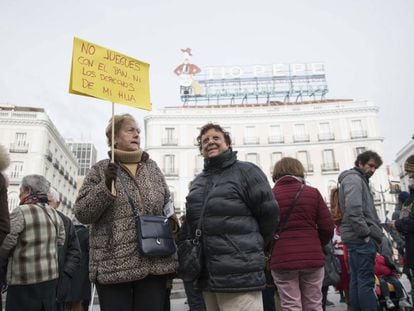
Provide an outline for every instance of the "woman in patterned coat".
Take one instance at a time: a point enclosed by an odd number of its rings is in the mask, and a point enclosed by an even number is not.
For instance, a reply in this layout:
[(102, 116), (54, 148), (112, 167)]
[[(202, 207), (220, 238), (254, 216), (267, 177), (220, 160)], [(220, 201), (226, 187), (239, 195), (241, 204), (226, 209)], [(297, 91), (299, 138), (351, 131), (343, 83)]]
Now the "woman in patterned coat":
[[(172, 256), (166, 257), (146, 257), (141, 255), (137, 248), (137, 235), (133, 212), (125, 191), (117, 175), (118, 170), (133, 201), (137, 214), (142, 215), (162, 215), (164, 206), (170, 198), (169, 190), (164, 177), (156, 163), (140, 147), (140, 131), (133, 117), (128, 114), (114, 116), (115, 135), (114, 144), (114, 163), (110, 163), (110, 159), (103, 160), (95, 164), (87, 175), (79, 193), (74, 209), (76, 218), (82, 223), (91, 225), (90, 236), (90, 255), (89, 274), (90, 280), (96, 284), (101, 310), (144, 310), (159, 311), (163, 310), (166, 283), (168, 276), (175, 272), (177, 265), (176, 258)], [(111, 130), (111, 119), (106, 130), (108, 145), (112, 147)], [(113, 182), (115, 186), (115, 194), (110, 193)]]

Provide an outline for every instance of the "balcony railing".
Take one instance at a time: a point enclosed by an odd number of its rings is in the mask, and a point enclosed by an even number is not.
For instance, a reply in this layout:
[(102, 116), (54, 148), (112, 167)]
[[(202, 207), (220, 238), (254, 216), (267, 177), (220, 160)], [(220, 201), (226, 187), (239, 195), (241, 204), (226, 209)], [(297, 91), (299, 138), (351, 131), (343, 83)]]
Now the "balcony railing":
[(252, 137), (244, 137), (244, 144), (259, 144), (260, 140), (259, 141), (259, 137), (255, 136), (250, 136)]
[(295, 135), (293, 136), (293, 140), (295, 143), (298, 142), (309, 142), (310, 140), (310, 136), (307, 134), (303, 134), (299, 135)]
[(312, 173), (314, 172), (314, 168), (313, 164), (306, 164), (308, 165), (304, 165), (304, 167), (307, 173)]
[(11, 143), (9, 149), (10, 153), (27, 153), (28, 151), (29, 144), (27, 143)]
[(168, 169), (164, 169), (163, 172), (165, 176), (178, 176), (178, 170), (174, 168), (170, 168)]
[(339, 171), (339, 163), (337, 162), (333, 162), (335, 163), (323, 163), (321, 166), (321, 168), (322, 172), (333, 171)]
[(322, 133), (318, 134), (318, 140), (321, 141), (330, 141), (335, 139), (335, 137), (334, 133), (330, 133), (331, 132), (327, 133)]
[(269, 136), (268, 139), (268, 143), (271, 144), (280, 143), (284, 143), (284, 137), (282, 136)]
[(50, 161), (51, 163), (53, 159), (53, 157), (52, 152), (49, 150), (47, 150), (46, 155), (46, 159)]
[(55, 160), (54, 164), (53, 162), (53, 166), (57, 169), (59, 169), (60, 165), (59, 161), (58, 160)]
[(162, 138), (162, 145), (165, 146), (174, 146), (178, 145), (178, 139), (176, 138)]
[(19, 185), (21, 182), (22, 177), (18, 176), (10, 176), (9, 180), (9, 184), (12, 185)]
[(367, 131), (363, 130), (360, 130), (356, 131), (351, 131), (350, 133), (351, 139), (366, 138), (367, 138)]

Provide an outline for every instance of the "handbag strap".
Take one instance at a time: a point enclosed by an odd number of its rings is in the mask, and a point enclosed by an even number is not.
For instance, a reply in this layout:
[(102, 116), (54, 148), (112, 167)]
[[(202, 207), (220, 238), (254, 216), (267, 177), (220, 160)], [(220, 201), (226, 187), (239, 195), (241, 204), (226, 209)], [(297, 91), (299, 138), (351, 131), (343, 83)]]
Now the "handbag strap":
[[(138, 218), (139, 216), (134, 207), (135, 206), (131, 196), (130, 195), (129, 191), (128, 191), (123, 178), (121, 174), (120, 173), (120, 169), (118, 169), (117, 172), (118, 179), (120, 180), (121, 185), (122, 185), (127, 196), (128, 200), (133, 212), (135, 218)], [(139, 195), (140, 197), (140, 194)]]
[[(201, 229), (202, 223), (205, 213), (207, 202), (208, 198), (210, 198), (211, 192), (212, 189), (216, 186), (218, 182), (221, 178), (221, 174), (220, 173), (216, 180), (212, 185), (210, 189), (207, 187), (205, 187), (204, 195), (204, 199), (202, 208), (199, 220), (197, 224), (197, 227), (195, 231), (195, 238), (193, 239), (193, 243), (196, 244), (198, 244), (202, 234), (202, 230)], [(208, 190), (210, 190), (210, 191), (207, 195)]]
[(281, 232), (283, 231), (292, 212), (298, 201), (300, 196), (303, 191), (305, 185), (306, 184), (302, 183), (300, 188), (296, 194), (285, 217), (282, 221), (279, 222), (279, 226), (278, 227), (275, 231), (273, 235), (273, 238), (270, 245), (269, 250), (269, 254), (271, 255), (274, 246), (276, 242), (280, 237)]

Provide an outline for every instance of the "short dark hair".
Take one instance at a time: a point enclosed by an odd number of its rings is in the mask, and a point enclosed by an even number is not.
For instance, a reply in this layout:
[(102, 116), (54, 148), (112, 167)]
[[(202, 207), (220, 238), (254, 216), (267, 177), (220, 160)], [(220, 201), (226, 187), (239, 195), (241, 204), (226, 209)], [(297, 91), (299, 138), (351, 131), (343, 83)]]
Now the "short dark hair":
[(304, 178), (305, 173), (305, 169), (300, 161), (294, 158), (290, 157), (284, 157), (275, 164), (272, 175), (272, 178), (274, 182), (280, 178), (287, 175), (292, 175), (298, 177)]
[(226, 144), (230, 147), (232, 142), (231, 140), (230, 133), (224, 130), (220, 125), (211, 123), (206, 123), (200, 130), (200, 132), (198, 136), (197, 137), (197, 144), (201, 153), (202, 149), (202, 143), (201, 138), (208, 130), (213, 129), (219, 132), (223, 133)]
[(382, 159), (376, 152), (369, 150), (368, 150), (359, 154), (356, 159), (354, 164), (356, 165), (354, 166), (359, 166), (359, 164), (365, 165), (368, 162), (372, 159), (374, 160), (376, 164), (376, 168), (379, 168), (383, 163)]

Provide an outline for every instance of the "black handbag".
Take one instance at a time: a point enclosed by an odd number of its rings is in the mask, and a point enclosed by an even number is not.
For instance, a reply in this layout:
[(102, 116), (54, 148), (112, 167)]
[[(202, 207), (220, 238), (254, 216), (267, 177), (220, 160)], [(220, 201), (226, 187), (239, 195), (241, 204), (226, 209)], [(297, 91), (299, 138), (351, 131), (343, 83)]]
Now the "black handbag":
[[(128, 191), (119, 170), (117, 174), (127, 196), (134, 215), (137, 234), (137, 243), (138, 249), (141, 255), (151, 257), (164, 257), (173, 255), (176, 251), (176, 246), (172, 236), (168, 219), (166, 216), (158, 215), (138, 215), (136, 211), (134, 203)], [(138, 194), (138, 195), (140, 199), (140, 194)]]
[[(201, 239), (202, 233), (201, 227), (205, 212), (206, 204), (210, 194), (207, 195), (207, 191), (208, 187), (205, 187), (205, 197), (199, 220), (194, 234), (194, 238), (188, 238), (183, 241), (179, 243), (177, 252), (178, 254), (179, 267), (178, 268), (178, 275), (185, 281), (193, 281), (198, 279), (201, 273), (203, 265), (203, 252), (202, 243)], [(211, 188), (212, 190), (217, 183), (219, 179), (219, 177)]]

